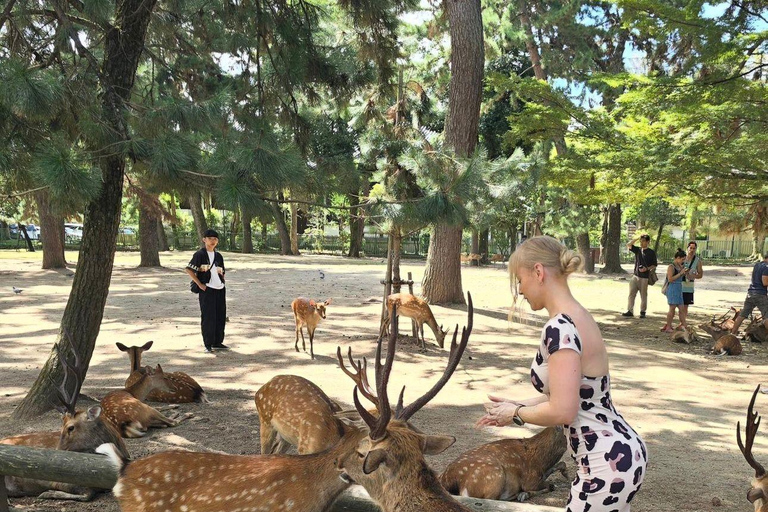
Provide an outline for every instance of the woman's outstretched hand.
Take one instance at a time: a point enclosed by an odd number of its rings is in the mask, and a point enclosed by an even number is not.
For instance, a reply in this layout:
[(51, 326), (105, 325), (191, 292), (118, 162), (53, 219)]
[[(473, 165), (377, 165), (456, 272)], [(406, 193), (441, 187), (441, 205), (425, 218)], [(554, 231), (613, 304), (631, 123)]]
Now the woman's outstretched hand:
[(510, 400), (500, 399), (497, 397), (489, 396), (490, 402), (484, 404), (487, 413), (477, 421), (475, 428), (480, 428), (486, 426), (506, 426), (512, 424), (515, 411), (520, 404)]

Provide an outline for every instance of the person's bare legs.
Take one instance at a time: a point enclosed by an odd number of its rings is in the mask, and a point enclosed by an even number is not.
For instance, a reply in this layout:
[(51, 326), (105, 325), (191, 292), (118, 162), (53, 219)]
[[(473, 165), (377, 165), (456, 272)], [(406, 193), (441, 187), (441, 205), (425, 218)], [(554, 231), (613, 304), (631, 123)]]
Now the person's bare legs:
[(669, 305), (669, 308), (666, 317), (666, 323), (662, 329), (661, 330), (663, 331), (667, 329), (672, 329), (671, 324), (673, 320), (674, 316), (675, 309), (676, 305)]
[(679, 315), (680, 324), (683, 328), (683, 329), (687, 330), (687, 305), (681, 305), (679, 306), (678, 307), (678, 317)]

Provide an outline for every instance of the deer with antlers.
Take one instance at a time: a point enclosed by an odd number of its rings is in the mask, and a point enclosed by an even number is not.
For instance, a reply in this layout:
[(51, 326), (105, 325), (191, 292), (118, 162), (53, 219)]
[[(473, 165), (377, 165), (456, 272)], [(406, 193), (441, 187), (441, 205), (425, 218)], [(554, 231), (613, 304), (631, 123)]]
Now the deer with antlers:
[(143, 437), (149, 428), (159, 428), (176, 426), (183, 421), (192, 417), (191, 412), (177, 418), (170, 418), (143, 402), (151, 391), (158, 390), (168, 393), (170, 389), (161, 366), (157, 364), (156, 368), (146, 367), (140, 372), (135, 372), (141, 377), (127, 389), (110, 392), (101, 400), (101, 405), (105, 418), (111, 422), (120, 432), (123, 437), (130, 438)]
[(464, 453), (452, 462), (439, 477), (440, 482), (450, 494), (487, 499), (524, 501), (534, 496), (552, 491), (554, 487), (546, 483), (547, 478), (557, 470), (567, 479), (566, 464), (560, 460), (566, 450), (566, 442), (561, 426), (544, 428), (532, 438), (520, 439), (505, 439), (481, 445)]
[(755, 460), (752, 454), (752, 447), (761, 419), (758, 413), (754, 412), (754, 405), (757, 394), (761, 386), (758, 385), (753, 394), (748, 408), (745, 429), (745, 443), (742, 443), (740, 422), (737, 423), (737, 443), (744, 457), (748, 463), (755, 471), (755, 477), (747, 494), (747, 498), (754, 506), (755, 512), (768, 512), (768, 481), (764, 467)]
[[(209, 403), (206, 394), (200, 385), (190, 376), (183, 372), (165, 372), (164, 375), (169, 392), (158, 389), (154, 389), (146, 396), (146, 400), (167, 403), (189, 403), (193, 402), (204, 403)], [(116, 343), (117, 348), (129, 356), (131, 368), (130, 373), (125, 383), (125, 388), (131, 388), (141, 377), (141, 373), (144, 369), (141, 365), (142, 354), (153, 346), (152, 340), (139, 347), (137, 346), (128, 347), (121, 343)]]
[(386, 306), (387, 313), (381, 323), (380, 336), (384, 336), (388, 335), (390, 319), (392, 318), (393, 310), (397, 309), (397, 315), (411, 318), (416, 321), (417, 327), (417, 332), (420, 333), (420, 339), (422, 350), (426, 350), (426, 344), (424, 336), (424, 324), (426, 323), (431, 329), (436, 337), (436, 342), (440, 348), (444, 348), (444, 340), (448, 330), (442, 330), (442, 324), (439, 328), (429, 305), (425, 300), (408, 293), (396, 293), (388, 296)]
[[(101, 407), (97, 405), (90, 408), (86, 411), (76, 409), (76, 404), (83, 380), (85, 369), (77, 352), (73, 348), (74, 364), (68, 362), (60, 345), (56, 343), (55, 347), (63, 372), (63, 380), (57, 389), (57, 396), (62, 405), (56, 408), (63, 414), (61, 431), (29, 433), (0, 440), (1, 444), (91, 453), (95, 453), (97, 448), (104, 443), (113, 443), (120, 454), (124, 457), (128, 457), (128, 451), (119, 434), (110, 422), (104, 420)], [(5, 484), (9, 497), (37, 496), (44, 499), (59, 499), (85, 501), (90, 501), (100, 490), (69, 484), (5, 476)], [(70, 394), (67, 389), (70, 377), (74, 380), (74, 390)]]
[(381, 363), (381, 336), (377, 349), (375, 367), (378, 417), (368, 412), (361, 404), (358, 397), (358, 386), (354, 389), (353, 397), (356, 409), (370, 429), (369, 435), (360, 441), (355, 450), (338, 460), (337, 465), (343, 479), (361, 484), (385, 512), (469, 512), (467, 508), (458, 503), (441, 485), (436, 474), (428, 467), (424, 459), (424, 454), (440, 453), (456, 442), (453, 436), (428, 436), (406, 428), (405, 423), (435, 396), (449, 380), (459, 363), (466, 347), (472, 330), (473, 310), (471, 294), (468, 299), (468, 322), (462, 333), (461, 341), (457, 343), (458, 325), (454, 333), (447, 367), (438, 382), (424, 395), (408, 406), (403, 406), (404, 388), (401, 392), (393, 415), (387, 393), (387, 387), (395, 354), (397, 330), (393, 315), (385, 363)]
[(299, 335), (301, 335), (303, 351), (306, 351), (305, 341), (302, 329), (305, 325), (310, 339), (310, 349), (311, 359), (314, 359), (313, 346), (314, 333), (320, 321), (326, 318), (326, 307), (331, 304), (332, 300), (330, 298), (323, 302), (319, 302), (301, 297), (292, 300), (291, 307), (294, 315), (296, 340), (295, 341), (295, 350), (299, 352), (298, 345)]

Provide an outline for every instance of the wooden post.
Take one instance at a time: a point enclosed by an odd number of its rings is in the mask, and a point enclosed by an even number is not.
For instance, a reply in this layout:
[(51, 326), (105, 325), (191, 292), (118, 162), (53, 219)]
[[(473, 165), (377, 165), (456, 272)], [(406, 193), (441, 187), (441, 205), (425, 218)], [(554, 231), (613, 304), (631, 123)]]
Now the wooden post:
[(383, 283), (385, 286), (385, 290), (382, 305), (381, 321), (380, 326), (386, 317), (387, 305), (387, 297), (391, 294), (392, 278), (392, 259), (393, 239), (390, 233), (388, 236), (387, 266), (385, 277)]
[[(409, 292), (412, 296), (413, 294), (413, 285), (412, 272), (407, 273)], [(417, 330), (417, 326), (416, 322), (413, 318), (412, 321), (412, 335), (415, 339), (418, 335)]]

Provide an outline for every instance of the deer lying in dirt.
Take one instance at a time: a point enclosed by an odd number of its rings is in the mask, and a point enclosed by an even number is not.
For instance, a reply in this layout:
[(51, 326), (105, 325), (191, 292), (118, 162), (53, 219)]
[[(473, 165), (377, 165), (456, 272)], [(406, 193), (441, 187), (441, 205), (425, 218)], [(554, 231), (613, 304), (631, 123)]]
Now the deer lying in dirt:
[(155, 368), (147, 367), (141, 372), (135, 372), (141, 377), (135, 383), (126, 389), (110, 392), (100, 401), (105, 417), (116, 427), (123, 437), (130, 438), (143, 437), (149, 428), (159, 428), (176, 426), (183, 421), (192, 417), (190, 412), (177, 419), (167, 417), (155, 409), (142, 402), (151, 391), (158, 389), (164, 392), (171, 392), (160, 364)]
[(311, 359), (314, 359), (313, 346), (314, 333), (319, 322), (326, 318), (326, 307), (331, 304), (332, 300), (330, 298), (323, 302), (319, 302), (301, 297), (292, 300), (291, 307), (294, 315), (296, 340), (295, 343), (295, 350), (299, 353), (298, 344), (299, 335), (301, 334), (302, 344), (303, 351), (306, 351), (306, 347), (302, 327), (306, 325), (307, 330), (310, 340), (310, 349)]
[(754, 505), (754, 512), (768, 512), (768, 481), (764, 467), (755, 460), (752, 454), (752, 447), (760, 422), (760, 416), (754, 410), (754, 405), (757, 394), (760, 389), (760, 385), (758, 385), (753, 394), (748, 408), (745, 429), (745, 438), (746, 444), (742, 443), (740, 423), (737, 423), (737, 443), (744, 457), (748, 463), (755, 471), (755, 477), (747, 494), (747, 500)]
[(504, 255), (500, 254), (492, 254), (490, 260), (492, 263), (499, 262), (504, 262), (505, 260)]
[(697, 330), (692, 326), (690, 326), (686, 329), (680, 330), (676, 330), (670, 334), (670, 339), (674, 342), (690, 344), (691, 343), (698, 342), (699, 338)]
[[(74, 365), (68, 362), (58, 343), (56, 348), (63, 371), (64, 377), (57, 390), (57, 396), (63, 406), (57, 408), (63, 413), (61, 431), (32, 433), (10, 437), (0, 440), (0, 444), (63, 450), (90, 453), (95, 453), (97, 448), (104, 443), (113, 443), (120, 454), (124, 457), (128, 457), (128, 451), (118, 432), (110, 422), (104, 420), (101, 407), (97, 405), (91, 407), (86, 411), (76, 409), (76, 403), (81, 388), (84, 371), (80, 358), (74, 350)], [(100, 490), (64, 483), (5, 476), (5, 484), (9, 497), (37, 496), (44, 499), (90, 501)], [(75, 383), (74, 389), (71, 395), (67, 390), (68, 378), (73, 378)]]
[(291, 375), (278, 375), (262, 386), (255, 394), (254, 400), (259, 414), (261, 450), (261, 454), (285, 453), (291, 445), (296, 446), (299, 454), (309, 454), (321, 452), (335, 445), (341, 438), (349, 427), (334, 415), (342, 409), (334, 402), (316, 385), (303, 377)]
[(734, 325), (735, 321), (741, 310), (731, 307), (728, 311), (719, 317), (712, 317), (708, 323), (703, 323), (699, 325), (699, 328), (710, 334), (715, 341), (726, 334), (729, 334)]
[(726, 334), (719, 337), (712, 348), (710, 353), (717, 355), (729, 355), (733, 356), (740, 355), (743, 350), (741, 343), (738, 337), (732, 334)]
[(762, 317), (756, 317), (750, 322), (745, 331), (745, 335), (751, 342), (760, 343), (768, 342), (768, 329)]
[(388, 335), (389, 330), (388, 328), (392, 314), (393, 309), (397, 308), (397, 315), (411, 318), (415, 320), (417, 325), (417, 331), (420, 335), (420, 339), (422, 350), (426, 350), (426, 344), (424, 336), (424, 324), (426, 323), (431, 329), (436, 337), (437, 344), (440, 348), (444, 348), (444, 339), (448, 330), (443, 330), (441, 324), (439, 327), (428, 303), (424, 300), (411, 294), (405, 293), (396, 293), (388, 296), (386, 307), (387, 312), (382, 322), (380, 330), (380, 336), (384, 336)]
[(456, 442), (453, 436), (429, 436), (415, 432), (407, 428), (404, 423), (433, 398), (448, 381), (456, 368), (466, 347), (472, 330), (473, 307), (470, 295), (468, 302), (468, 322), (462, 333), (461, 341), (457, 344), (458, 325), (452, 340), (448, 364), (439, 381), (424, 395), (408, 406), (403, 405), (404, 388), (400, 395), (393, 415), (387, 393), (387, 386), (395, 354), (397, 338), (397, 327), (392, 314), (391, 334), (388, 339), (386, 361), (381, 365), (381, 337), (378, 346), (375, 367), (378, 417), (371, 414), (360, 404), (357, 386), (353, 394), (355, 407), (370, 429), (369, 435), (360, 441), (355, 450), (336, 460), (343, 479), (362, 485), (384, 512), (468, 512), (469, 509), (456, 502), (440, 484), (436, 474), (428, 467), (424, 459), (424, 454), (440, 453)]
[[(189, 403), (194, 402), (209, 403), (206, 394), (198, 383), (190, 376), (183, 372), (164, 372), (166, 383), (170, 391), (166, 392), (156, 388), (147, 395), (146, 400), (167, 403)], [(144, 370), (141, 365), (142, 353), (150, 349), (154, 342), (150, 341), (140, 347), (134, 346), (128, 347), (120, 343), (115, 343), (118, 349), (128, 354), (131, 366), (130, 374), (125, 383), (125, 387), (129, 388), (141, 378), (138, 373)]]
[(547, 427), (533, 437), (522, 439), (505, 439), (482, 445), (464, 453), (451, 463), (440, 476), (440, 482), (450, 494), (487, 499), (524, 501), (533, 496), (552, 491), (553, 487), (547, 484), (546, 479), (557, 470), (567, 479), (566, 464), (560, 460), (566, 450), (566, 441), (561, 427)]

